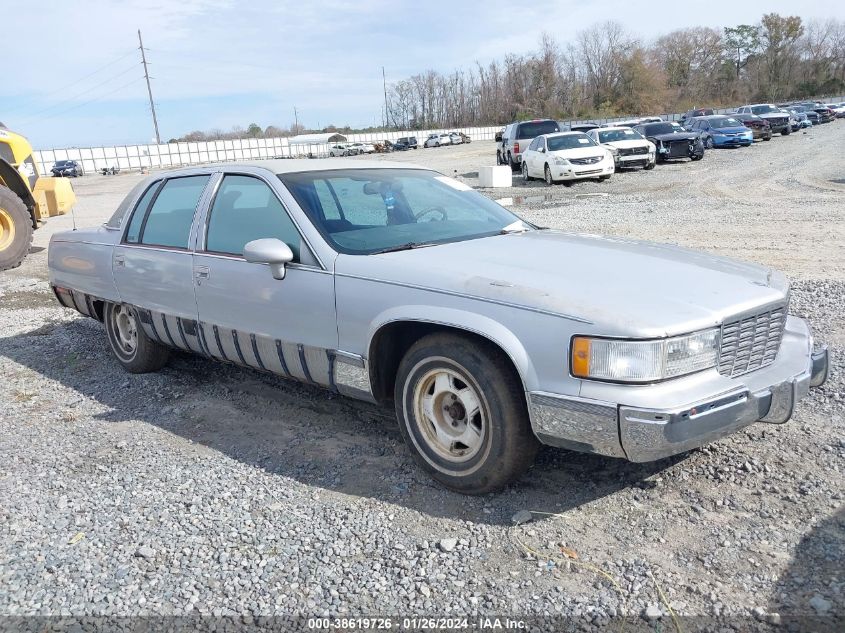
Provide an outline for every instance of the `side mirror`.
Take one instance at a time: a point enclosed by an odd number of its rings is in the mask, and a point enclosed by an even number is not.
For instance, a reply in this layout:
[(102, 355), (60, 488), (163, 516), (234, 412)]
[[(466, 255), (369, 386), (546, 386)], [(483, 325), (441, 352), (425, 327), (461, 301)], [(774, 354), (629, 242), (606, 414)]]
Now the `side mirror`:
[(294, 257), (291, 249), (287, 244), (276, 238), (264, 238), (248, 242), (244, 247), (243, 255), (246, 261), (252, 263), (260, 263), (269, 265), (274, 278), (280, 280), (285, 279), (286, 268), (286, 264), (292, 261)]
[(539, 152), (544, 153), (546, 152), (546, 148), (544, 147), (540, 147), (539, 150)]

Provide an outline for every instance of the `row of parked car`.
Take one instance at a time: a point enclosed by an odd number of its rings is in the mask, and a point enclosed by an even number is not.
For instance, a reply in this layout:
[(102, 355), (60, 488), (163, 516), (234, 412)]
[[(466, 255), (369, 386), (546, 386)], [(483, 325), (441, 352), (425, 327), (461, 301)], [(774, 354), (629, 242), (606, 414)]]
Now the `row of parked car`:
[(793, 104), (755, 104), (742, 106), (729, 114), (716, 114), (713, 109), (702, 108), (690, 110), (680, 117), (680, 122), (664, 120), (660, 117), (645, 117), (607, 124), (585, 123), (567, 126), (550, 118), (510, 123), (497, 134), (497, 165), (509, 165), (513, 171), (520, 172), (525, 181), (540, 177), (548, 184), (594, 178), (607, 181), (617, 169), (636, 167), (652, 170), (658, 162), (679, 159), (701, 160), (708, 148), (749, 146), (756, 140), (770, 141), (774, 134), (788, 135), (803, 128), (845, 117), (845, 104), (824, 104), (814, 102)]

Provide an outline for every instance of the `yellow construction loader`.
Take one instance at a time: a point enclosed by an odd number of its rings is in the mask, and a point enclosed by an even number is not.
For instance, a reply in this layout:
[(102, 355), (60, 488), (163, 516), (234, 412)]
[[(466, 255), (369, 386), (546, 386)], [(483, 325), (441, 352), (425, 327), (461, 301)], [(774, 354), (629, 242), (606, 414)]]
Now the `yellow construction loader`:
[(75, 195), (69, 181), (65, 178), (43, 177), (39, 175), (32, 154), (32, 147), (25, 138), (8, 130), (0, 122), (0, 271), (19, 266), (30, 250), (34, 230), (48, 217), (65, 214), (75, 202)]

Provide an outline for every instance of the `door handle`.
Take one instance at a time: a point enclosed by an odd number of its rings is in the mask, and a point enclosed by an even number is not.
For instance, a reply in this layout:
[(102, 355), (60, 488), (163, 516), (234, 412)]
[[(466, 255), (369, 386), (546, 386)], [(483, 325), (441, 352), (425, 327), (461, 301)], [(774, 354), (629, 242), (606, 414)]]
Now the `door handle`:
[(194, 269), (194, 274), (196, 281), (197, 285), (201, 285), (203, 279), (208, 279), (210, 276), (210, 268), (206, 266), (196, 266)]
[(117, 266), (125, 266), (125, 256), (123, 255), (116, 255), (114, 258), (114, 265)]

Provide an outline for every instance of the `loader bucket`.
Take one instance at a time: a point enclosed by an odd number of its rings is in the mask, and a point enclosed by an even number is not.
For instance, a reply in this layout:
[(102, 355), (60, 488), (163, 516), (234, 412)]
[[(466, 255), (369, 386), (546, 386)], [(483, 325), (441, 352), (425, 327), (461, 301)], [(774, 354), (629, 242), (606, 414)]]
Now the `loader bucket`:
[(64, 178), (40, 177), (37, 181), (32, 195), (38, 203), (36, 207), (36, 221), (46, 217), (50, 217), (64, 214), (71, 209), (76, 200), (75, 194), (68, 179)]

